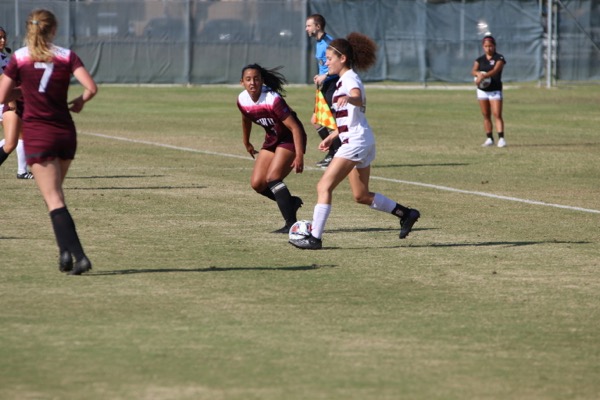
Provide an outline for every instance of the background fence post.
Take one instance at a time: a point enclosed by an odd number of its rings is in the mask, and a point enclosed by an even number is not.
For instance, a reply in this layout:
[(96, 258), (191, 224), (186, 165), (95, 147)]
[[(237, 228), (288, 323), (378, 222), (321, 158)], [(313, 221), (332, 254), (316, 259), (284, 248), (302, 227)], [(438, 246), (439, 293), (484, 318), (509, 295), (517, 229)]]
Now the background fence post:
[(553, 0), (547, 0), (547, 35), (546, 52), (547, 56), (546, 75), (546, 87), (551, 89), (552, 85), (552, 71), (553, 43), (552, 45), (553, 40), (552, 17)]

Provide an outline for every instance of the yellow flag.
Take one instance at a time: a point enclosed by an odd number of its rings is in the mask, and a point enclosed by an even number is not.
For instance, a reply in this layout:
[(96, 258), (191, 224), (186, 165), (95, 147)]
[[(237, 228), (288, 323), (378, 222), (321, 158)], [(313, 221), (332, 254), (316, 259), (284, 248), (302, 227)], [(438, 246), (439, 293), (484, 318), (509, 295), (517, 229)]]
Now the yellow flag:
[(316, 123), (333, 130), (337, 129), (336, 121), (321, 91), (317, 89), (316, 92), (315, 107)]

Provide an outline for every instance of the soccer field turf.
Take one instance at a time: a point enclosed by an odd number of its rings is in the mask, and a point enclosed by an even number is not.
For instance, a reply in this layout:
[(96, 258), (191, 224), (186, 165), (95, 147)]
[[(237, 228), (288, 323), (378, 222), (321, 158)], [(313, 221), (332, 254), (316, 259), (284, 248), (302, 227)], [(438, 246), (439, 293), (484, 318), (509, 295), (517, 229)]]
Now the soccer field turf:
[[(79, 150), (65, 183), (66, 200), (94, 269), (79, 278), (58, 272), (56, 245), (47, 212), (34, 182), (17, 180), (14, 154), (0, 168), (2, 212), (0, 234), (0, 399), (8, 399), (430, 399), (596, 399), (600, 390), (600, 277), (600, 186), (599, 85), (545, 90), (530, 85), (505, 89), (504, 116), (508, 148), (483, 148), (482, 120), (473, 90), (397, 89), (367, 86), (367, 116), (377, 138), (378, 150), (369, 189), (421, 210), (422, 216), (408, 239), (398, 240), (398, 219), (354, 203), (346, 181), (336, 191), (321, 251), (301, 251), (287, 244), (287, 236), (268, 233), (283, 224), (276, 204), (253, 192), (248, 183), (253, 164), (241, 142), (241, 118), (234, 101), (242, 87), (101, 87), (98, 96), (75, 118), (79, 133)], [(287, 99), (305, 125), (309, 139), (305, 161), (308, 168), (321, 159), (316, 132), (309, 126), (314, 91), (313, 87), (289, 87)], [(309, 168), (302, 174), (292, 174), (285, 180), (292, 193), (305, 201), (298, 218), (311, 219), (321, 169)], [(258, 147), (264, 135), (255, 125), (251, 142)]]

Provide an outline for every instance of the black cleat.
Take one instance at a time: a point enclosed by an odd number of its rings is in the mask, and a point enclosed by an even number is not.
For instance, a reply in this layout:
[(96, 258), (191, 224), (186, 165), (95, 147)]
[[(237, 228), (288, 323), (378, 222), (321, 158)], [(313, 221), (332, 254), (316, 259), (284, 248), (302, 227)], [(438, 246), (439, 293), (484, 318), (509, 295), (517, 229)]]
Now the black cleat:
[(403, 239), (407, 237), (411, 231), (413, 226), (418, 220), (420, 217), (420, 212), (415, 209), (409, 209), (408, 215), (405, 216), (400, 219), (400, 224), (401, 228), (399, 236), (400, 239)]
[(291, 225), (286, 224), (286, 225), (279, 229), (273, 231), (270, 233), (279, 234), (288, 234), (293, 224)]
[(294, 203), (295, 207), (295, 211), (302, 207), (303, 203), (302, 199), (301, 198), (296, 196), (292, 196), (292, 200)]
[(60, 272), (68, 272), (72, 270), (73, 266), (73, 261), (71, 253), (68, 251), (64, 251), (60, 253), (59, 258), (59, 268)]
[(328, 166), (331, 162), (333, 158), (333, 156), (329, 154), (324, 158), (324, 159), (316, 163), (316, 166), (322, 168), (327, 168)]
[(17, 179), (34, 179), (34, 175), (32, 173), (27, 171), (27, 172), (20, 174), (18, 174), (16, 175)]
[(304, 238), (300, 239), (289, 239), (289, 243), (298, 248), (302, 249), (317, 250), (322, 248), (322, 240), (314, 237), (315, 236), (310, 235)]
[(297, 220), (297, 213), (298, 209), (302, 207), (303, 203), (302, 199), (296, 196), (292, 196), (292, 202), (294, 205), (294, 209), (293, 220), (289, 221), (286, 222), (285, 226), (279, 229), (273, 231), (270, 233), (281, 234), (287, 234), (293, 225)]
[(81, 259), (76, 261), (73, 268), (69, 273), (69, 275), (80, 275), (92, 269), (92, 265), (89, 259), (85, 256), (84, 255)]
[(297, 211), (302, 207), (303, 203), (302, 199), (301, 198), (296, 196), (292, 196), (292, 201), (294, 205), (294, 212), (293, 217), (294, 215), (294, 221), (290, 226), (297, 221)]

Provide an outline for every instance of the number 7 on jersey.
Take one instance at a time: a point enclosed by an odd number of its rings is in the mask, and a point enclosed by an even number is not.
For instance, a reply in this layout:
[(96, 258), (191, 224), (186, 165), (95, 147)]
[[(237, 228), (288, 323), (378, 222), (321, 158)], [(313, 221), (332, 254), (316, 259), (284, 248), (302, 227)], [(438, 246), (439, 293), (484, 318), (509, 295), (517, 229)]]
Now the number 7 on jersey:
[(38, 91), (42, 93), (45, 93), (47, 85), (49, 81), (53, 71), (54, 65), (52, 62), (45, 63), (43, 62), (35, 62), (33, 66), (37, 69), (44, 69), (44, 72), (41, 79), (39, 86)]

